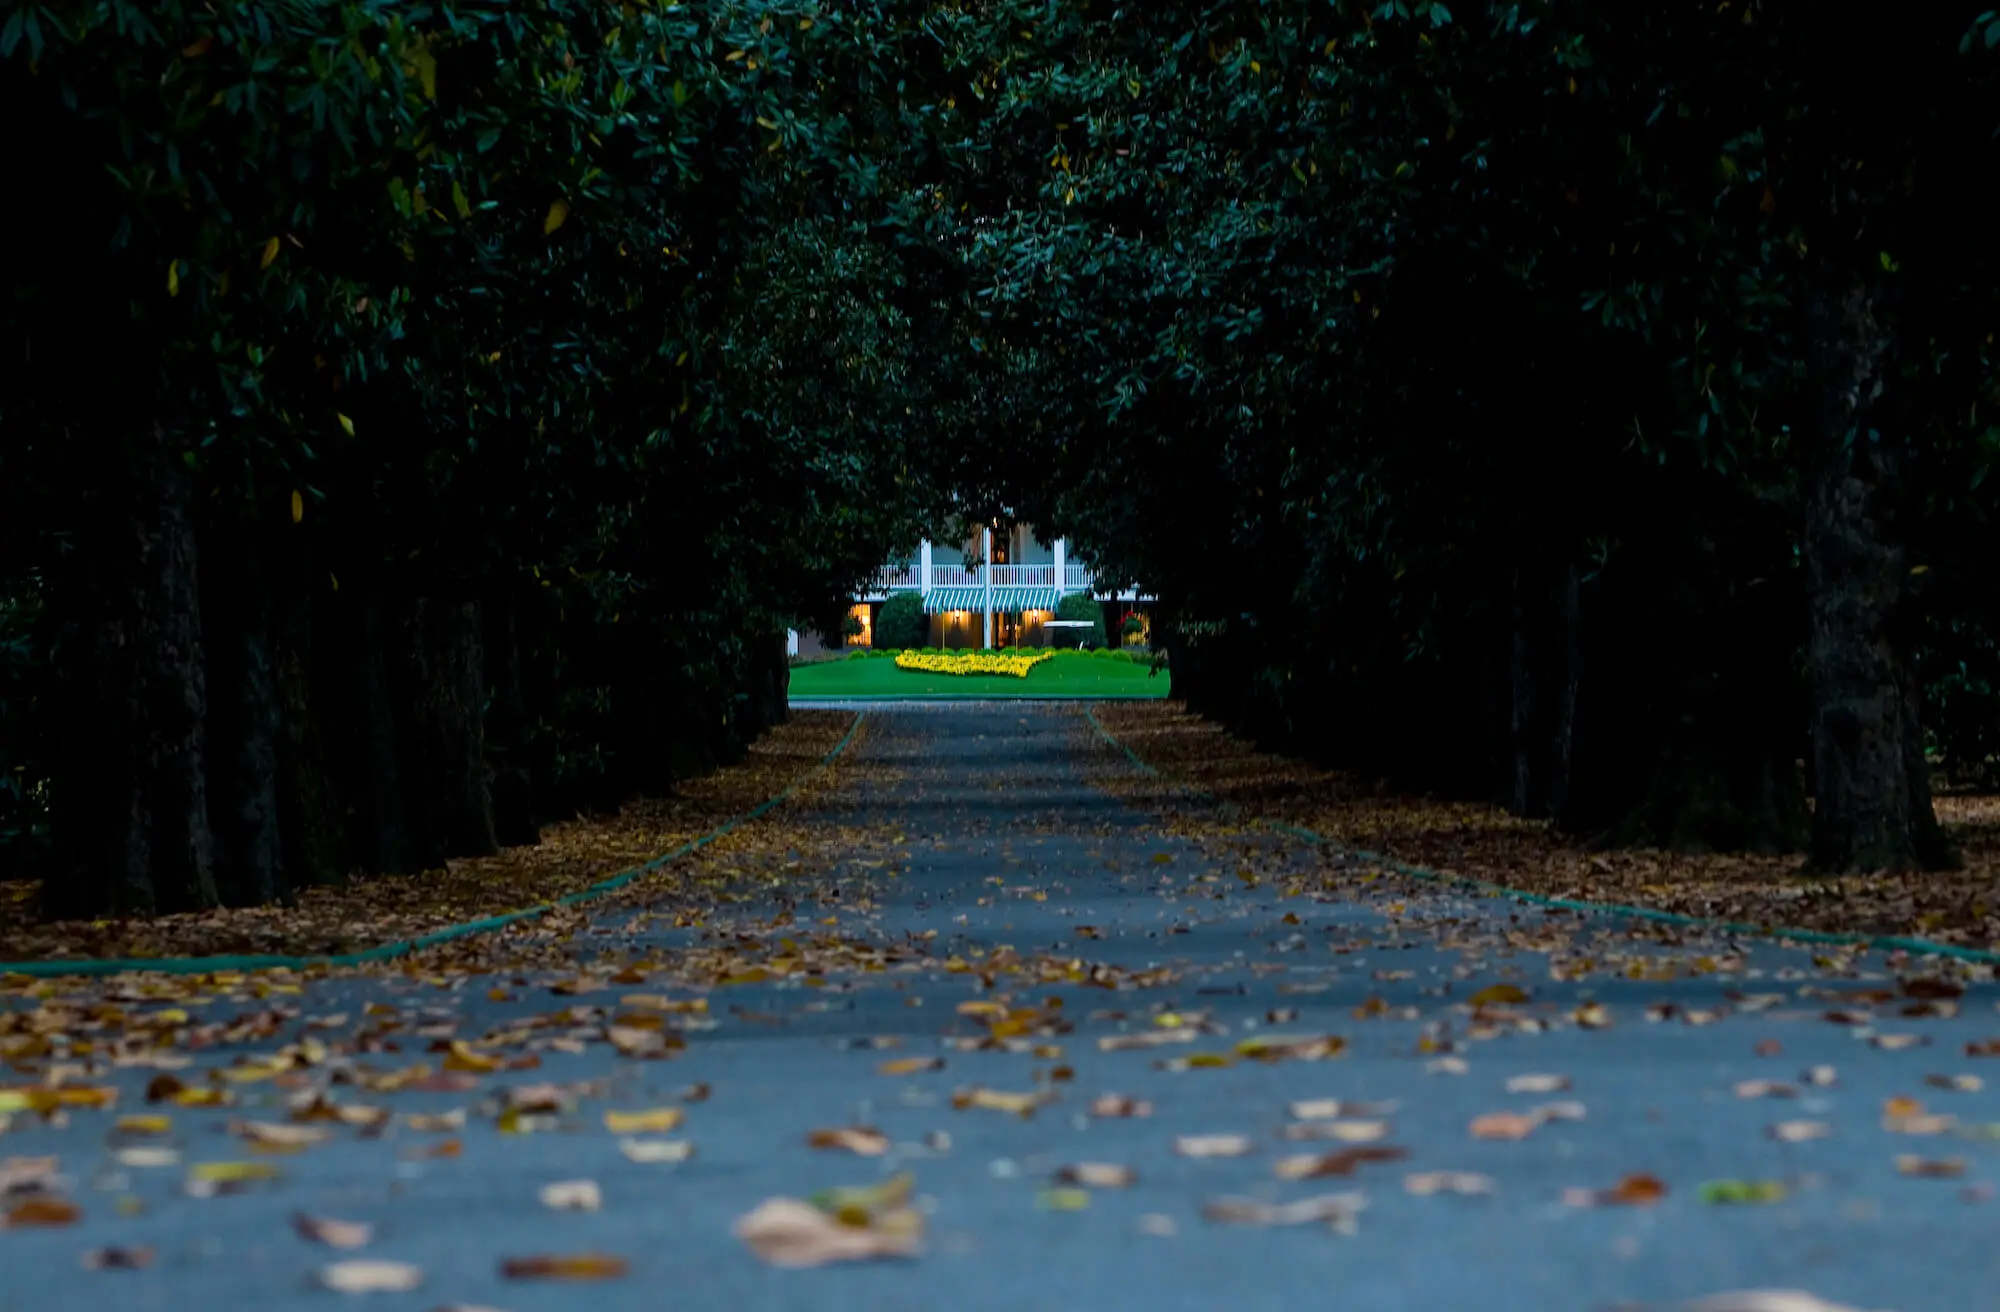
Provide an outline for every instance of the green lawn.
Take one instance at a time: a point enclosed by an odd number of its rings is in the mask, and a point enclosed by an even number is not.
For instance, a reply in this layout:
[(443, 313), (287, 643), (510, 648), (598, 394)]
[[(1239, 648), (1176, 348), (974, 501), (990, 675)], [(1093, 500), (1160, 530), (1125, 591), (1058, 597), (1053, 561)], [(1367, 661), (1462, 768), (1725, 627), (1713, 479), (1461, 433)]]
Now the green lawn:
[(796, 667), (791, 672), (790, 697), (795, 700), (817, 698), (824, 699), (940, 697), (987, 699), (1030, 697), (1165, 697), (1169, 680), (1165, 669), (1155, 677), (1146, 663), (1118, 661), (1081, 653), (1063, 652), (1034, 668), (1026, 679), (995, 676), (954, 676), (899, 670), (889, 658), (842, 659)]

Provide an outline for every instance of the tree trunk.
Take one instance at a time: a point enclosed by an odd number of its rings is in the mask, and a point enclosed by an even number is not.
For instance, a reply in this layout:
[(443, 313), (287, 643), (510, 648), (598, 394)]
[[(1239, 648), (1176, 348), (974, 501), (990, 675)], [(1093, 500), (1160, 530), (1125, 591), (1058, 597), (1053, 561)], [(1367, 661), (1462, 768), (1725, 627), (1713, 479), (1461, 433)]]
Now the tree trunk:
[(1812, 869), (1828, 872), (1939, 868), (1953, 859), (1933, 809), (1919, 713), (1922, 699), (1903, 616), (1908, 560), (1892, 520), (1900, 487), (1897, 457), (1886, 440), (1866, 427), (1867, 409), (1880, 392), (1889, 337), (1876, 322), (1868, 291), (1858, 284), (1817, 295), (1807, 312), (1812, 387), (1804, 545), (1809, 594), (1809, 649), (1815, 797), (1810, 854)]
[(1507, 724), (1511, 767), (1507, 776), (1506, 805), (1517, 815), (1541, 818), (1560, 817), (1568, 801), (1576, 700), (1580, 669), (1579, 644), (1580, 615), (1578, 574), (1574, 565), (1537, 563), (1513, 568), (1509, 577), (1508, 689), (1510, 696)]
[(209, 706), (208, 733), (210, 818), (214, 830), (216, 879), (224, 901), (234, 905), (258, 905), (283, 899), (290, 893), (283, 858), (278, 797), (278, 762), (281, 721), (272, 650), (270, 588), (253, 528), (233, 525), (211, 540), (204, 590)]
[(353, 859), (364, 872), (408, 875), (422, 869), (405, 806), (399, 729), (394, 712), (396, 698), (388, 654), (390, 631), (383, 594), (366, 580), (355, 577), (333, 601), (341, 650), (337, 660), (339, 721), (343, 724), (339, 795), (345, 800)]
[(349, 865), (336, 790), (321, 725), (326, 703), (327, 672), (318, 656), (323, 649), (316, 632), (319, 612), (313, 598), (329, 586), (329, 579), (313, 570), (311, 551), (301, 548), (290, 553), (282, 585), (274, 590), (273, 671), (282, 725), (277, 754), (277, 794), (284, 865), (293, 888), (336, 883), (345, 878)]
[(495, 837), (502, 846), (532, 845), (540, 839), (530, 756), (531, 723), (522, 687), (519, 598), (510, 591), (503, 600), (483, 608), (487, 620), (486, 661), (490, 698), (485, 722), (486, 748), (492, 774), (491, 794)]
[(484, 856), (498, 851), (483, 728), (485, 706), (480, 611), (476, 603), (421, 598), (410, 605), (403, 637), (408, 664), (409, 733), (406, 740), (409, 790), (425, 822), (418, 831), (424, 865), (433, 866), (448, 858)]
[(46, 886), (47, 911), (58, 916), (185, 910), (218, 904), (206, 789), (206, 703), (198, 581), (187, 470), (162, 431), (156, 429), (117, 452), (96, 451), (89, 457), (110, 467), (83, 471), (77, 535), (58, 594), (62, 712), (53, 793), (60, 871)]

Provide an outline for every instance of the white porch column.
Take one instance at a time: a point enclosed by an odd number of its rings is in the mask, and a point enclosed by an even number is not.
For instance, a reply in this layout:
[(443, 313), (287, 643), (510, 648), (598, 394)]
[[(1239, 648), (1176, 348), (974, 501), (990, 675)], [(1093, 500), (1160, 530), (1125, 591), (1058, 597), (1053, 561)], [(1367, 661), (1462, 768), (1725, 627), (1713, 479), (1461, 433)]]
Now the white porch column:
[(1053, 558), (1056, 594), (1059, 600), (1064, 593), (1066, 577), (1065, 559), (1066, 555), (1066, 539), (1058, 538), (1053, 544)]
[(927, 604), (932, 583), (932, 543), (926, 539), (921, 542), (919, 565), (919, 583), (921, 592)]
[(984, 590), (984, 614), (982, 647), (991, 649), (993, 642), (992, 607), (993, 603), (991, 570), (992, 532), (990, 526), (983, 529), (981, 574)]

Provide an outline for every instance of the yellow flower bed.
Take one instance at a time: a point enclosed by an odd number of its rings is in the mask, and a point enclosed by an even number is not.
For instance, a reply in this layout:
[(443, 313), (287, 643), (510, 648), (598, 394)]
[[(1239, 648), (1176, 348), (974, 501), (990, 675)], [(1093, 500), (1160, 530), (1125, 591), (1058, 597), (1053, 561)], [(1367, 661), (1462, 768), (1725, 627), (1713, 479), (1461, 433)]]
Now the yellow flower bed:
[(1033, 667), (1052, 658), (1052, 650), (1034, 654), (1004, 654), (977, 652), (958, 654), (925, 655), (909, 652), (899, 653), (894, 660), (898, 669), (955, 676), (1005, 676), (1026, 678)]

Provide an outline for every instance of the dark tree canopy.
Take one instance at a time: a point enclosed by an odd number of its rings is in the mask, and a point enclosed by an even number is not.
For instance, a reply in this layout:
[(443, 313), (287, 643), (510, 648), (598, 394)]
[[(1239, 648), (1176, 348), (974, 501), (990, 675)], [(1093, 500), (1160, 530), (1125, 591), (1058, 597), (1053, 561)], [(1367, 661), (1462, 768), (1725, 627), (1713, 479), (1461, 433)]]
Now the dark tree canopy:
[(951, 516), (1012, 513), (1070, 537), (1099, 572), (1148, 587), (1177, 693), (1272, 740), (1627, 842), (1799, 851), (1829, 871), (1948, 862), (1930, 800), (1932, 769), (1990, 784), (2000, 745), (2000, 621), (1993, 570), (1995, 272), (1983, 201), (1998, 160), (2000, 18), (1945, 4), (1863, 25), (1809, 4), (1430, 0), (855, 0), (551, 0), (528, 7), (323, 0), (5, 0), (0, 35), (9, 176), (37, 180), (19, 205), (0, 366), (0, 860), (47, 875), (51, 909), (75, 914), (263, 901), (350, 872), (408, 872), (533, 838), (538, 821), (656, 789), (731, 754), (784, 711), (784, 628), (831, 628), (863, 578)]

